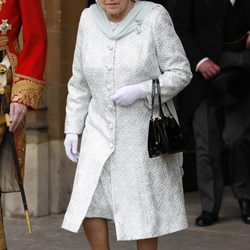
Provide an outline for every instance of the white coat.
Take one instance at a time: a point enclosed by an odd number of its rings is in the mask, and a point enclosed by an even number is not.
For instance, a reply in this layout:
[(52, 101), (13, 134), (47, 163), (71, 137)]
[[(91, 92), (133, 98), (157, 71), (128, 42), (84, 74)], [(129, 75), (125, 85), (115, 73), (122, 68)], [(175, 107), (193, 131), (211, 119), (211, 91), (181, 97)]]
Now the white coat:
[[(108, 158), (111, 175), (112, 198), (114, 218), (118, 240), (132, 240), (155, 237), (181, 230), (187, 227), (186, 215), (184, 205), (182, 182), (182, 154), (169, 155), (163, 155), (150, 160), (147, 149), (147, 138), (151, 107), (151, 100), (152, 78), (159, 78), (161, 86), (163, 102), (167, 102), (172, 112), (177, 116), (171, 99), (190, 82), (191, 76), (190, 67), (181, 43), (175, 32), (170, 18), (166, 10), (159, 4), (143, 21), (141, 27), (123, 38), (116, 40), (110, 40), (97, 26), (88, 8), (83, 11), (80, 22), (73, 65), (73, 75), (68, 84), (68, 95), (66, 113), (65, 133), (83, 133), (78, 163), (71, 198), (62, 227), (73, 232), (78, 231), (89, 207), (104, 165)], [(143, 83), (143, 88), (145, 92), (145, 99), (139, 100), (127, 107), (115, 105), (110, 98), (118, 89), (126, 85)]]

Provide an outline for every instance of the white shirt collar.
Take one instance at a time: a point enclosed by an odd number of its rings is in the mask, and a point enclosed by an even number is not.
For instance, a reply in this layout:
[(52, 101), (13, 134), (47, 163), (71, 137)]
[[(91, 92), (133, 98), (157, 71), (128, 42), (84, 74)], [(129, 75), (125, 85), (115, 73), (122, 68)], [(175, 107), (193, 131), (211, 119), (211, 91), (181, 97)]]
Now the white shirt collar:
[(234, 5), (236, 1), (237, 0), (230, 0), (231, 4)]

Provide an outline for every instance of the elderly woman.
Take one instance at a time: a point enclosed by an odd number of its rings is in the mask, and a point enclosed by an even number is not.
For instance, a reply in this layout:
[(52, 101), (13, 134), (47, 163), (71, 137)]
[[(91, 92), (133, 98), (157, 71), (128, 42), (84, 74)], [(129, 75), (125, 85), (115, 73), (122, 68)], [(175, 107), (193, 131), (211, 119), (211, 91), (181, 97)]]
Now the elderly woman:
[[(114, 220), (118, 240), (137, 240), (138, 250), (157, 249), (157, 237), (163, 235), (185, 229), (187, 225), (183, 196), (182, 181), (182, 154), (166, 155), (150, 159), (147, 150), (147, 141), (148, 127), (151, 110), (151, 101), (152, 79), (158, 78), (160, 82), (163, 102), (167, 102), (171, 111), (176, 115), (172, 100), (190, 81), (191, 77), (190, 67), (181, 44), (175, 32), (170, 18), (166, 10), (160, 5), (149, 2), (135, 2), (128, 0), (98, 0), (97, 4), (92, 5), (83, 11), (80, 21), (73, 65), (73, 75), (68, 84), (68, 95), (66, 111), (65, 134), (66, 132), (65, 145), (67, 156), (73, 161), (78, 162), (71, 199), (63, 223), (63, 228), (76, 233), (83, 222), (84, 228), (92, 249), (97, 250), (109, 250), (107, 220)], [(80, 155), (77, 151), (77, 139), (82, 134)]]

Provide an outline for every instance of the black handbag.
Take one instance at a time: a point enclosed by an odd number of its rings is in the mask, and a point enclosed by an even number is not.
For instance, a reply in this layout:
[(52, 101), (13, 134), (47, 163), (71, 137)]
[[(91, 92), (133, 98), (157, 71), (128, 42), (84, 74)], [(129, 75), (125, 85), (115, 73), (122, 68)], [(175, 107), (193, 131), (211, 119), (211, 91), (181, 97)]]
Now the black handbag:
[[(152, 158), (166, 153), (171, 154), (185, 151), (186, 145), (182, 131), (179, 125), (171, 113), (166, 102), (165, 104), (169, 114), (168, 116), (165, 116), (161, 102), (161, 97), (160, 84), (158, 79), (154, 79), (152, 82), (152, 106), (151, 117), (149, 122), (148, 143), (148, 149), (149, 157)], [(159, 102), (159, 116), (154, 117), (154, 109), (156, 89), (157, 89), (157, 93)]]

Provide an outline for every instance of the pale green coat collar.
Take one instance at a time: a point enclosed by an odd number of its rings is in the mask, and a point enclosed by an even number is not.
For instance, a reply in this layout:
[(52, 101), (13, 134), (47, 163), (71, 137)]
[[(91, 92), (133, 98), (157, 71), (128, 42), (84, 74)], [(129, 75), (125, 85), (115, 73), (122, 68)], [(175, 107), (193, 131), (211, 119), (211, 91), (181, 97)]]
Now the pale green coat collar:
[(134, 6), (125, 18), (120, 22), (118, 27), (114, 30), (112, 28), (110, 22), (107, 17), (104, 11), (100, 8), (98, 4), (94, 4), (90, 6), (91, 13), (95, 21), (95, 22), (101, 31), (109, 38), (113, 40), (117, 40), (129, 34), (135, 30), (137, 30), (137, 32), (140, 32), (140, 28), (145, 17), (154, 9), (157, 4), (150, 2), (140, 1), (136, 1)]

